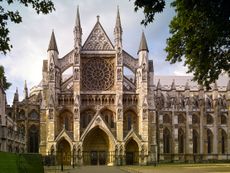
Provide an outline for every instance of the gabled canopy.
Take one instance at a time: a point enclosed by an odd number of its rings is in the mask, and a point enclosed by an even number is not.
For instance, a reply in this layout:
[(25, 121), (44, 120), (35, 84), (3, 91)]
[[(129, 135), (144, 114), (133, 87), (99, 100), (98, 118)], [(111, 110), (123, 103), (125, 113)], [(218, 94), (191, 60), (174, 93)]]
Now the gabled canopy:
[(105, 50), (106, 51), (110, 50), (114, 50), (114, 47), (112, 43), (108, 37), (106, 33), (101, 25), (99, 21), (99, 16), (97, 16), (97, 21), (94, 27), (84, 44), (82, 49), (84, 50), (93, 51), (101, 51)]

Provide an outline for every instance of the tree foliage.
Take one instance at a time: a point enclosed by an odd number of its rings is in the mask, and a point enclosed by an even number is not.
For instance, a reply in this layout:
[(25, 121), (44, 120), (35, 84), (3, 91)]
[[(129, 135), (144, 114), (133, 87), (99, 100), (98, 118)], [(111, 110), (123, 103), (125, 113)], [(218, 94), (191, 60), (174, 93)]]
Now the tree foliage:
[(2, 85), (3, 89), (6, 90), (11, 86), (11, 83), (7, 82), (6, 75), (5, 77), (4, 67), (2, 66), (0, 66), (0, 85)]
[(215, 82), (218, 78), (221, 73), (226, 72), (230, 77), (230, 11), (229, 9), (230, 5), (228, 0), (175, 0), (172, 4), (176, 11), (176, 15), (171, 22), (170, 27), (170, 31), (172, 35), (167, 41), (167, 45), (166, 50), (168, 54), (166, 60), (172, 63), (181, 62), (184, 58), (184, 63), (188, 68), (188, 72), (192, 72), (194, 76), (194, 80), (200, 84), (204, 85), (208, 88), (211, 83)]
[[(230, 77), (230, 2), (227, 0), (174, 0), (171, 4), (175, 9), (176, 15), (171, 22), (170, 29), (171, 37), (167, 39), (167, 46), (165, 50), (168, 54), (166, 60), (173, 63), (184, 61), (184, 65), (188, 67), (188, 72), (192, 72), (194, 76), (194, 80), (208, 88), (211, 83), (215, 82), (221, 73), (227, 73)], [(135, 0), (135, 9), (144, 8), (145, 19), (141, 23), (145, 25), (149, 23), (153, 22), (155, 13), (163, 11), (165, 0)]]
[(138, 11), (138, 10), (143, 8), (144, 13), (145, 17), (141, 22), (142, 25), (143, 23), (146, 27), (149, 23), (153, 22), (155, 14), (156, 13), (162, 12), (165, 6), (165, 1), (163, 0), (135, 0), (134, 4), (135, 8), (134, 10), (137, 11)]
[(2, 3), (6, 3), (8, 7), (4, 7), (2, 6), (4, 5), (0, 4), (0, 25), (1, 23), (0, 32), (0, 52), (5, 54), (9, 51), (11, 50), (12, 46), (10, 43), (9, 32), (10, 32), (7, 25), (8, 25), (9, 22), (18, 23), (22, 22), (22, 18), (18, 10), (15, 11), (9, 10), (7, 8), (14, 3), (18, 2), (26, 7), (30, 6), (38, 13), (36, 14), (44, 13), (42, 14), (47, 14), (55, 10), (53, 2), (50, 0), (0, 0), (1, 4)]

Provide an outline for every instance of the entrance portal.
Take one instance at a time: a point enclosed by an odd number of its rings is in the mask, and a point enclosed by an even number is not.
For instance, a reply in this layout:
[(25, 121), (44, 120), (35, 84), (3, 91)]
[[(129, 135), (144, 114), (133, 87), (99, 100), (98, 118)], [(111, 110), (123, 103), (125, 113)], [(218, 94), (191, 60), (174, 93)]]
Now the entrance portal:
[(69, 165), (71, 164), (71, 151), (69, 143), (64, 139), (63, 139), (58, 143), (57, 152), (57, 158), (58, 164)]
[(138, 164), (139, 156), (138, 146), (136, 142), (136, 140), (135, 142), (132, 138), (126, 145), (126, 163), (127, 165), (131, 165)]
[(84, 140), (83, 145), (83, 160), (85, 165), (103, 165), (107, 164), (108, 160), (109, 146), (109, 139), (107, 135), (104, 131), (97, 127), (90, 131), (89, 133)]

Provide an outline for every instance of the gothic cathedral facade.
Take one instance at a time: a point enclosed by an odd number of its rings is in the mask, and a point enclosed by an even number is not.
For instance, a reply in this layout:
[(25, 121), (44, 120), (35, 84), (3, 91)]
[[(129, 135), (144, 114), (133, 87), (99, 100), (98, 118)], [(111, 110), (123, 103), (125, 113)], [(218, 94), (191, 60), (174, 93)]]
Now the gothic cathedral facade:
[[(153, 62), (148, 56), (149, 51), (144, 33), (142, 33), (137, 57), (133, 57), (123, 49), (122, 40), (122, 27), (118, 10), (114, 30), (114, 45), (110, 40), (102, 26), (98, 16), (96, 23), (83, 45), (82, 40), (82, 32), (79, 11), (77, 12), (74, 30), (74, 48), (63, 57), (60, 58), (54, 33), (52, 33), (47, 53), (47, 59), (43, 61), (43, 66), (42, 70), (43, 78), (39, 86), (32, 88), (30, 95), (26, 94), (23, 102), (19, 103), (17, 97), (14, 102), (14, 109), (18, 114), (18, 122), (24, 122), (22, 117), (28, 117), (26, 129), (31, 127), (34, 132), (40, 134), (38, 139), (29, 136), (30, 130), (24, 130), (28, 137), (27, 146), (31, 145), (30, 139), (34, 142), (39, 141), (38, 145), (30, 146), (43, 155), (57, 155), (57, 163), (60, 152), (65, 159), (65, 164), (73, 163), (86, 165), (93, 164), (119, 165), (130, 164), (139, 164), (144, 165), (162, 161), (181, 161), (224, 160), (230, 158), (230, 104), (230, 86), (229, 79), (225, 76), (224, 85), (220, 87), (218, 83), (214, 84), (211, 90), (207, 91), (201, 86), (190, 84), (190, 78), (182, 85), (178, 86), (175, 79), (170, 86), (165, 86), (160, 77), (154, 77)], [(128, 68), (134, 77), (124, 75), (124, 68)], [(71, 69), (71, 74), (65, 75), (67, 69)], [(24, 111), (24, 116), (20, 116), (20, 111)]]

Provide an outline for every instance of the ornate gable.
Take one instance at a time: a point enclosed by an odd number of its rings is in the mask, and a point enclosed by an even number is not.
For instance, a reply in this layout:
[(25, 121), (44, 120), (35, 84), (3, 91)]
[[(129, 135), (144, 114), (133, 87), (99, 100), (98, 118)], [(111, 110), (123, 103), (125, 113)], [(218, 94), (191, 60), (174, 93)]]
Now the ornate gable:
[(104, 30), (99, 21), (98, 20), (94, 27), (89, 36), (85, 42), (83, 46), (83, 50), (92, 51), (104, 51), (113, 50), (114, 48), (114, 47)]

